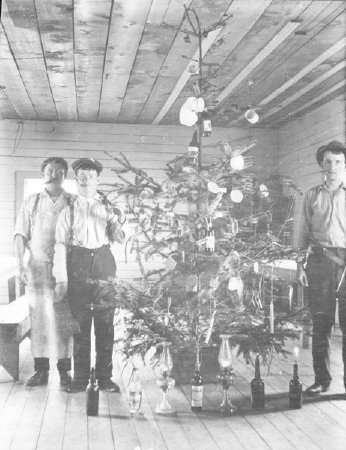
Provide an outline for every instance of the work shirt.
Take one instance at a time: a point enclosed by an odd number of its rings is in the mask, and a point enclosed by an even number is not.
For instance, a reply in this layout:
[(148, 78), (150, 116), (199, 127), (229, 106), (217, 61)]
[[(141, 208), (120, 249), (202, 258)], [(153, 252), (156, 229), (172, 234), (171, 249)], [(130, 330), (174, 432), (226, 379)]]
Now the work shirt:
[(301, 221), (298, 240), (298, 247), (303, 249), (317, 244), (309, 237), (311, 236), (323, 247), (333, 247), (346, 248), (346, 187), (343, 183), (337, 190), (331, 191), (324, 183), (311, 189), (305, 194)]
[(67, 282), (67, 271), (66, 267), (67, 255), (67, 251), (69, 246), (83, 247), (89, 249), (95, 249), (116, 241), (120, 243), (124, 243), (124, 233), (121, 225), (118, 220), (118, 216), (114, 214), (108, 206), (103, 203), (101, 196), (97, 193), (94, 197), (90, 198), (78, 196), (73, 205), (73, 229), (71, 229), (71, 208), (67, 207), (60, 214), (56, 227), (53, 274), (57, 282)]
[[(38, 261), (52, 262), (54, 253), (55, 233), (55, 228), (58, 217), (60, 213), (68, 204), (68, 197), (73, 200), (74, 196), (64, 191), (60, 195), (57, 199), (53, 202), (48, 192), (44, 189), (41, 193), (28, 196), (24, 201), (21, 207), (16, 221), (14, 235), (22, 235), (26, 240), (31, 253), (31, 257)], [(35, 208), (36, 199), (38, 194), (40, 196)]]

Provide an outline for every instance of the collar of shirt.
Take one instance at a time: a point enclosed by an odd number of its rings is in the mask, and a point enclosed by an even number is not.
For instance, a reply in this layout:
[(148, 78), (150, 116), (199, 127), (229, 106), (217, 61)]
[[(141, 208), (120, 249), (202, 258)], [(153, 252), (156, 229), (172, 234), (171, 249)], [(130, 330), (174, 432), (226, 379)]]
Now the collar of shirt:
[[(324, 183), (318, 186), (317, 187), (317, 191), (325, 190), (330, 191), (330, 190), (327, 186), (325, 182)], [(342, 189), (346, 190), (346, 185), (344, 181), (343, 181), (336, 190), (341, 189)]]

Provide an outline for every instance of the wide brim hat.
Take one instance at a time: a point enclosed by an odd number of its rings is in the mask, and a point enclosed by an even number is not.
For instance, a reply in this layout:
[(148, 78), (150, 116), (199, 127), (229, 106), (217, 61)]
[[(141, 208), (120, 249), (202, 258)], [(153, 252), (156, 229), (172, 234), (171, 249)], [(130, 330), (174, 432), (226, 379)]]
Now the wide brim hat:
[(98, 161), (92, 158), (80, 158), (72, 163), (72, 168), (76, 174), (78, 170), (82, 168), (94, 169), (100, 174), (103, 169), (103, 164)]
[(318, 149), (316, 153), (316, 159), (319, 165), (321, 166), (322, 160), (323, 162), (324, 153), (328, 151), (335, 152), (342, 152), (345, 156), (345, 161), (346, 159), (346, 149), (344, 145), (337, 141), (332, 141), (327, 144), (318, 148)]

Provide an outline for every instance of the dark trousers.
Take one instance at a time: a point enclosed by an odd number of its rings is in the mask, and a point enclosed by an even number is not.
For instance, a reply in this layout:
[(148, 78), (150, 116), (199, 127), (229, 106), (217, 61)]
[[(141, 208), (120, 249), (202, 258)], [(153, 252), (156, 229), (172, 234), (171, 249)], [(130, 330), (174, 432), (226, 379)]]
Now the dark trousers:
[[(108, 293), (103, 293), (103, 286), (98, 282), (115, 276), (116, 268), (114, 258), (108, 245), (92, 250), (81, 247), (72, 247), (68, 260), (68, 295), (73, 315), (79, 323), (81, 332), (74, 336), (74, 378), (85, 381), (89, 378), (90, 370), (90, 359), (91, 341), (90, 337), (92, 320), (94, 318), (95, 341), (96, 347), (96, 377), (100, 380), (110, 378), (112, 374), (112, 359), (114, 335), (113, 321), (115, 305)], [(97, 307), (101, 302), (104, 308), (98, 311)], [(91, 303), (97, 306), (95, 310), (90, 310)]]
[[(312, 332), (312, 347), (313, 367), (315, 375), (315, 381), (324, 384), (328, 384), (332, 379), (330, 371), (331, 337), (335, 321), (336, 303), (336, 298), (338, 298), (339, 325), (342, 332), (342, 355), (344, 367), (344, 384), (346, 388), (346, 290), (345, 277), (338, 291), (336, 293), (344, 268), (333, 261), (322, 253), (317, 251), (309, 256), (306, 269), (309, 287), (306, 289), (308, 301), (312, 316), (313, 327)], [(342, 249), (333, 249), (333, 252), (345, 260), (346, 254), (346, 250)]]
[[(49, 358), (34, 358), (34, 368), (36, 372), (45, 371), (49, 371), (50, 367), (49, 360)], [(71, 358), (66, 358), (62, 359), (57, 360), (57, 367), (59, 372), (66, 372), (71, 370)]]

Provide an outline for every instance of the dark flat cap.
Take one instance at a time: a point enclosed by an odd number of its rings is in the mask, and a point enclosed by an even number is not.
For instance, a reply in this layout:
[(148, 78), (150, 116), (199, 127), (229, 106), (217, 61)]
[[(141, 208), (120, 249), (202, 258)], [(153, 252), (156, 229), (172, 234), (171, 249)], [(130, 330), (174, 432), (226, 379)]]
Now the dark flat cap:
[(324, 153), (328, 151), (336, 153), (342, 152), (345, 156), (345, 161), (346, 159), (346, 149), (344, 145), (337, 141), (332, 141), (327, 144), (318, 148), (317, 152), (316, 153), (316, 159), (319, 165), (321, 165), (322, 161), (323, 161)]
[(41, 171), (43, 171), (46, 166), (51, 163), (55, 163), (60, 164), (63, 166), (66, 176), (68, 169), (68, 164), (66, 160), (61, 157), (49, 157), (42, 162), (41, 167)]
[(72, 163), (72, 168), (76, 174), (78, 170), (82, 168), (85, 169), (93, 169), (97, 171), (99, 175), (100, 174), (103, 168), (103, 164), (98, 161), (92, 158), (82, 158), (77, 160)]

